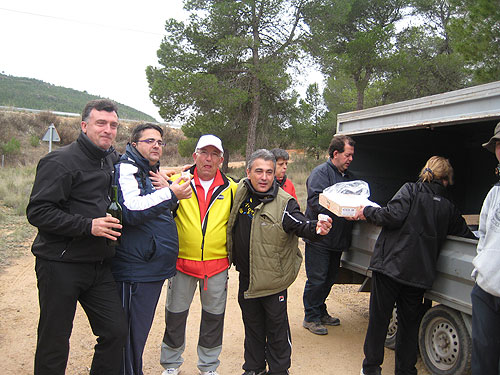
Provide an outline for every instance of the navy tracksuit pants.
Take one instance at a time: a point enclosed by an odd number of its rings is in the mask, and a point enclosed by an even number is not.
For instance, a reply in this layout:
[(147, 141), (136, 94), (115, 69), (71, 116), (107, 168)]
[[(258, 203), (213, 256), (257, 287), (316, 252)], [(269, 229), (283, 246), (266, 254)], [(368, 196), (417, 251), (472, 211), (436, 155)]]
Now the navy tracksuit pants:
[(117, 282), (117, 286), (119, 291), (128, 323), (128, 337), (123, 351), (121, 375), (143, 375), (142, 366), (142, 357), (147, 339), (151, 328), (156, 308), (161, 292), (164, 280), (144, 283), (138, 282), (131, 283), (127, 282)]

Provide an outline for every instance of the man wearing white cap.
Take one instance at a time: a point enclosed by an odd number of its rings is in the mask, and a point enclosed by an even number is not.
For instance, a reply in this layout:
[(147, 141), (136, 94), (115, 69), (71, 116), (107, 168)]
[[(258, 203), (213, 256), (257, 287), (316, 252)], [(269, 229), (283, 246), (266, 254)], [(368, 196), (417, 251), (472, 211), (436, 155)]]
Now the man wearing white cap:
[[(179, 255), (177, 263), (177, 275), (169, 279), (168, 286), (166, 308), (166, 326), (161, 349), (161, 363), (164, 368), (162, 375), (176, 375), (180, 373), (179, 367), (183, 364), (182, 354), (185, 348), (185, 333), (187, 317), (196, 287), (199, 286), (202, 309), (198, 346), (198, 366), (201, 375), (218, 375), (216, 370), (220, 362), (218, 358), (222, 348), (222, 336), (227, 293), (227, 275), (229, 264), (226, 246), (226, 233), (227, 223), (237, 184), (218, 170), (223, 160), (223, 149), (221, 140), (213, 135), (202, 135), (199, 140), (193, 154), (195, 165), (190, 169), (193, 194), (190, 199), (185, 199), (179, 202), (175, 219), (179, 236)], [(172, 180), (176, 180), (178, 176), (173, 176)]]

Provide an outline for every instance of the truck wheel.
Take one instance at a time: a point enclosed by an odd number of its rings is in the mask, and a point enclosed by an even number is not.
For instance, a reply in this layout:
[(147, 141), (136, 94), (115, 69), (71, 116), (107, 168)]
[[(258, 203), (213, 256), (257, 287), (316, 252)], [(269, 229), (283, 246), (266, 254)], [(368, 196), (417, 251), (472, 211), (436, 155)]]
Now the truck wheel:
[(472, 349), (471, 339), (460, 313), (448, 307), (441, 305), (437, 305), (426, 312), (422, 319), (419, 330), (419, 344), (421, 357), (426, 367), (430, 373), (438, 375), (461, 375), (470, 374), (470, 362)]
[(395, 348), (396, 339), (397, 327), (397, 310), (396, 306), (394, 306), (391, 319), (389, 323), (384, 346), (387, 348), (394, 350)]

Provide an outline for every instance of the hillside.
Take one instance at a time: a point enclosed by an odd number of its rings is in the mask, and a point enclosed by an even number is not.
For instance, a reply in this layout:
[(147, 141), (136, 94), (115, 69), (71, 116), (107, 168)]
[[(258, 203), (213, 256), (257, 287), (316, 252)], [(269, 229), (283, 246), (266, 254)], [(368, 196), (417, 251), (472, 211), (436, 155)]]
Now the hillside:
[[(30, 113), (14, 111), (7, 109), (0, 109), (0, 154), (6, 167), (32, 166), (36, 164), (40, 158), (48, 152), (48, 143), (41, 141), (50, 124), (54, 124), (61, 140), (53, 145), (54, 149), (72, 142), (77, 138), (81, 130), (81, 118), (60, 116), (50, 112)], [(185, 138), (182, 131), (161, 123), (167, 145), (163, 148), (162, 165), (174, 166), (186, 164), (192, 158), (184, 158), (179, 155), (178, 148), (179, 141)], [(125, 152), (125, 147), (130, 138), (132, 129), (136, 126), (138, 122), (121, 120), (114, 146), (121, 153)], [(0, 187), (0, 201), (2, 198), (2, 192)]]
[[(0, 106), (16, 107), (52, 111), (76, 113), (80, 113), (88, 101), (95, 99), (99, 99), (101, 97), (72, 89), (54, 85), (36, 79), (0, 74)], [(117, 103), (119, 108), (120, 117), (133, 120), (138, 120), (156, 122), (154, 118), (144, 113), (123, 104)]]

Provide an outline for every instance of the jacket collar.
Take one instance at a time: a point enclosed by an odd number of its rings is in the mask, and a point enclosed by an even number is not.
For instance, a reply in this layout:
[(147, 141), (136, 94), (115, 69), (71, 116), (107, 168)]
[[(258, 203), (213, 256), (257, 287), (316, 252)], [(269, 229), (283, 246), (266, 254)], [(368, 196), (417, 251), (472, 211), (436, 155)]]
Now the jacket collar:
[(333, 163), (330, 158), (329, 157), (327, 161), (327, 165), (328, 165), (333, 169), (335, 173), (339, 174), (344, 177), (345, 176), (350, 176), (350, 172), (347, 170), (344, 172), (340, 172), (336, 166)]
[(152, 166), (149, 164), (149, 160), (143, 157), (138, 150), (129, 143), (128, 143), (126, 147), (126, 151), (125, 154), (127, 158), (131, 160), (141, 169), (147, 171), (152, 170), (150, 171), (156, 172), (159, 170), (160, 164), (159, 162)]
[(78, 145), (89, 158), (96, 159), (102, 159), (115, 151), (112, 145), (108, 150), (104, 150), (100, 148), (91, 141), (85, 133), (81, 132), (79, 136), (76, 141)]
[(428, 187), (434, 194), (442, 196), (446, 198), (448, 198), (448, 191), (446, 188), (441, 182), (437, 181), (424, 182), (419, 179), (418, 183), (419, 182), (424, 185)]
[(268, 191), (264, 192), (259, 192), (254, 189), (249, 179), (245, 178), (243, 182), (247, 188), (250, 194), (251, 195), (255, 197), (263, 203), (267, 203), (270, 202), (275, 199), (278, 193), (279, 187), (279, 185), (275, 179), (271, 187)]

